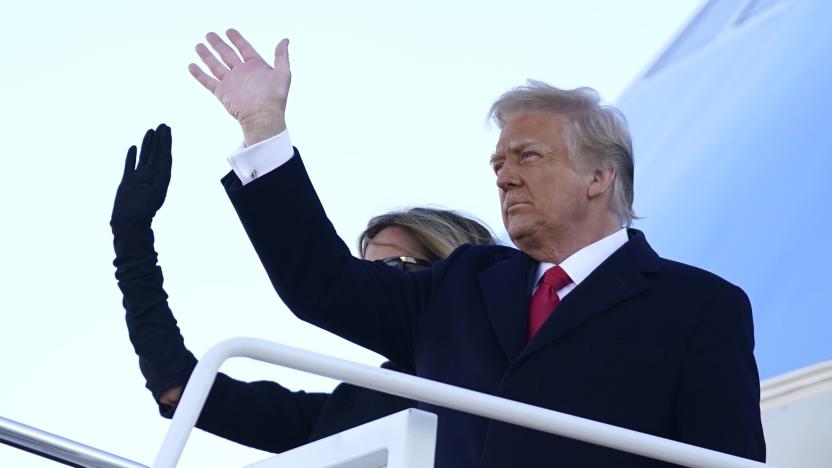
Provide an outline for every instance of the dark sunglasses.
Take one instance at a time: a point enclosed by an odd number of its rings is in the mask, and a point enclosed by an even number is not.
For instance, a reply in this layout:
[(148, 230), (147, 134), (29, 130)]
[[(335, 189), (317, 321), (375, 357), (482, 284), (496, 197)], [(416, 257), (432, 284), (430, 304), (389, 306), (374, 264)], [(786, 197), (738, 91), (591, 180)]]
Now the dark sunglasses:
[(397, 268), (403, 271), (414, 271), (426, 269), (431, 267), (432, 263), (426, 260), (407, 256), (395, 256), (389, 257), (377, 261), (392, 267)]

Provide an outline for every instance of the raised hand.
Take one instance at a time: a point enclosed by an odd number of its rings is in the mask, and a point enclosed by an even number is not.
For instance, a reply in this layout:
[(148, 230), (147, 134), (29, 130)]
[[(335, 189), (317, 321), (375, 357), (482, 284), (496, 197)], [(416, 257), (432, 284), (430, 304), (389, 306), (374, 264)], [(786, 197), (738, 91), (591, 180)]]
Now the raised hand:
[(237, 50), (232, 49), (218, 34), (211, 32), (206, 35), (206, 40), (218, 55), (219, 59), (202, 42), (196, 46), (196, 52), (213, 76), (208, 75), (198, 65), (191, 63), (188, 68), (191, 74), (207, 89), (213, 93), (226, 109), (240, 124), (243, 132), (245, 145), (249, 146), (286, 130), (285, 113), (291, 78), (288, 55), (288, 39), (281, 40), (275, 48), (273, 67), (265, 61), (240, 33), (233, 29), (229, 29), (226, 34)]
[(139, 155), (138, 165), (136, 164), (137, 148), (133, 145), (128, 150), (122, 179), (117, 191), (110, 223), (114, 230), (134, 225), (150, 225), (151, 220), (164, 202), (170, 181), (172, 160), (171, 149), (172, 145), (171, 128), (161, 123), (156, 130), (148, 130), (144, 137)]

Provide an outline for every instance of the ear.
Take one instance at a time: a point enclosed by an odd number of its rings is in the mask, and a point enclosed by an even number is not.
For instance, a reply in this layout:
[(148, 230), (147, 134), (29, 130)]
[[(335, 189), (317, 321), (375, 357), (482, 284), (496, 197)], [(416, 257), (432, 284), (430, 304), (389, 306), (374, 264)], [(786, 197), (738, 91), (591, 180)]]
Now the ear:
[(587, 194), (588, 198), (593, 199), (604, 194), (604, 193), (611, 192), (612, 186), (616, 176), (615, 168), (610, 166), (611, 167), (599, 168), (595, 169), (592, 173), (592, 177), (589, 184)]

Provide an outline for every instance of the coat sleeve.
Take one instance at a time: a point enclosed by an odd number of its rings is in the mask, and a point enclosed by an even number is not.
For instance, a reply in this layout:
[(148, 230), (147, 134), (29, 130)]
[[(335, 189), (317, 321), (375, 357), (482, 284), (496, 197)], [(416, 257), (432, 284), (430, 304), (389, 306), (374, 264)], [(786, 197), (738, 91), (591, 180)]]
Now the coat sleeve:
[[(326, 393), (309, 393), (302, 391), (291, 391), (274, 382), (265, 381), (245, 382), (234, 379), (222, 373), (218, 373), (196, 425), (196, 427), (223, 438), (257, 449), (274, 453), (278, 453), (304, 445), (312, 440), (313, 429), (321, 415), (330, 395)], [(176, 411), (171, 407), (160, 404), (160, 413), (167, 418), (171, 418)]]
[(409, 273), (404, 273), (385, 265), (354, 258), (329, 221), (309, 179), (297, 149), (294, 156), (282, 166), (245, 185), (231, 172), (221, 181), (277, 293), (295, 316), (412, 368), (415, 323), (430, 295), (431, 283), (435, 278), (431, 270)]
[[(116, 276), (122, 293), (129, 336), (138, 357), (141, 371), (162, 415), (169, 418), (173, 416), (174, 408), (158, 403), (164, 390), (185, 385), (198, 361), (184, 345), (184, 341), (167, 301), (161, 268), (157, 264), (153, 235), (149, 225), (131, 225), (114, 230)], [(218, 374), (197, 424), (199, 428), (241, 444), (272, 452), (281, 452), (309, 442), (313, 428), (330, 395), (321, 393), (293, 392), (273, 382), (243, 382), (235, 380), (223, 374)]]
[(754, 337), (751, 307), (747, 296), (742, 290), (732, 285), (727, 285), (715, 298), (702, 314), (686, 356), (681, 378), (677, 401), (679, 441), (759, 461), (765, 461), (766, 449), (761, 423), (759, 402), (760, 394), (759, 376), (754, 355)]

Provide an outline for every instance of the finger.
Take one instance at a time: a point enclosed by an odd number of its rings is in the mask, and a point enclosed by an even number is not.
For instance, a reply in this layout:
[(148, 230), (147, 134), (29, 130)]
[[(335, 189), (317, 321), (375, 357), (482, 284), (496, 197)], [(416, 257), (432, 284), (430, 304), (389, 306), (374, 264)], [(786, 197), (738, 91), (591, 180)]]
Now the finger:
[(225, 64), (231, 69), (243, 62), (238, 55), (228, 44), (224, 42), (220, 36), (212, 32), (206, 35), (207, 40), (214, 50), (218, 53)]
[(171, 152), (172, 141), (171, 134), (171, 128), (165, 125), (162, 134), (162, 151), (158, 156), (159, 171), (158, 180), (163, 188), (163, 201), (170, 182), (171, 176), (172, 157)]
[(208, 90), (213, 93), (220, 82), (216, 79), (210, 76), (203, 71), (197, 64), (191, 63), (188, 67), (190, 74), (201, 84)]
[(163, 191), (166, 191), (170, 181), (171, 157), (171, 128), (164, 124), (160, 124), (155, 133), (153, 144), (153, 158), (151, 163), (153, 170), (151, 183), (155, 185), (159, 184)]
[(153, 139), (151, 143), (151, 149), (148, 155), (148, 159), (147, 164), (152, 167), (157, 166), (164, 153), (167, 152), (166, 143), (166, 138), (165, 134), (169, 128), (163, 123), (156, 128)]
[(163, 135), (163, 151), (159, 156), (162, 173), (169, 178), (172, 162), (172, 132), (171, 128), (165, 125)]
[(290, 68), (288, 52), (289, 39), (284, 37), (278, 44), (275, 49), (275, 53), (274, 66), (275, 70), (287, 73), (285, 74), (290, 74)]
[(199, 43), (195, 48), (196, 52), (212, 73), (218, 80), (222, 80), (223, 78), (230, 70), (218, 60), (205, 44)]
[(135, 170), (136, 162), (137, 149), (135, 145), (132, 145), (128, 150), (125, 162), (125, 165), (123, 173), (123, 178), (125, 178), (131, 173)]
[(139, 159), (138, 163), (137, 168), (138, 169), (147, 165), (148, 155), (152, 142), (154, 134), (154, 130), (148, 129), (144, 137), (139, 155)]
[(157, 148), (158, 149), (156, 157), (160, 166), (164, 166), (166, 163), (166, 159), (170, 159), (171, 149), (171, 128), (163, 123), (158, 127), (157, 132), (159, 142)]
[(163, 130), (162, 135), (162, 142), (161, 146), (162, 150), (162, 154), (170, 154), (171, 152), (172, 143), (171, 128), (165, 124), (161, 124), (160, 127)]
[(262, 58), (253, 46), (236, 30), (232, 28), (226, 31), (227, 36), (240, 53), (244, 61), (255, 59), (263, 60)]

